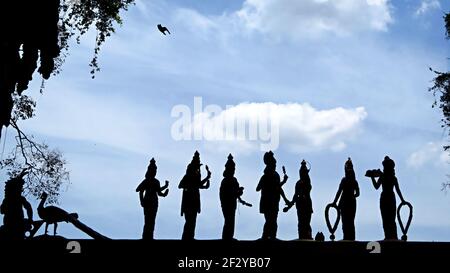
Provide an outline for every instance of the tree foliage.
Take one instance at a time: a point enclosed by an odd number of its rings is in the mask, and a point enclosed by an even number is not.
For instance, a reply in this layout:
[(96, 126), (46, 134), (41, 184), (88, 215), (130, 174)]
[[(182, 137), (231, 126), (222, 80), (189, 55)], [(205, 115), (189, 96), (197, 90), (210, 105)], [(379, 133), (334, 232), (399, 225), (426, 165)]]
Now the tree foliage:
[(15, 94), (14, 99), (15, 103), (11, 124), (14, 129), (16, 134), (15, 139), (16, 143), (10, 154), (4, 159), (0, 161), (0, 167), (7, 170), (7, 174), (12, 178), (16, 177), (25, 170), (27, 174), (24, 178), (24, 191), (25, 195), (32, 195), (38, 199), (43, 191), (49, 193), (49, 203), (55, 203), (58, 199), (62, 187), (69, 184), (69, 173), (66, 167), (66, 161), (60, 151), (56, 149), (51, 149), (46, 143), (38, 143), (33, 136), (28, 136), (18, 127), (17, 122), (21, 120), (25, 120), (34, 117), (34, 112), (35, 102), (29, 97), (25, 95), (20, 96)]
[[(438, 106), (442, 110), (443, 116), (441, 120), (442, 122), (442, 126), (447, 132), (450, 141), (450, 72), (441, 72), (430, 68), (436, 75), (433, 81), (433, 86), (428, 90), (432, 92), (436, 99), (432, 107)], [(450, 39), (450, 13), (447, 13), (444, 18), (446, 33), (445, 32), (446, 39)], [(450, 182), (448, 182), (443, 184), (443, 189), (450, 188)], [(443, 150), (450, 151), (450, 145), (445, 145)]]
[[(434, 101), (433, 107), (438, 106), (442, 110), (443, 116), (441, 120), (443, 128), (448, 131), (450, 137), (450, 72), (441, 72), (430, 69), (437, 75), (433, 80), (434, 85), (429, 89), (433, 93), (436, 98), (435, 103)], [(450, 149), (450, 145), (445, 145), (444, 147), (445, 151)]]
[[(15, 92), (20, 96), (28, 87), (36, 68), (43, 79), (47, 79), (53, 74), (58, 74), (69, 51), (70, 41), (74, 36), (79, 43), (80, 37), (93, 28), (97, 33), (93, 57), (90, 63), (92, 78), (99, 69), (98, 56), (101, 46), (114, 31), (114, 24), (122, 24), (120, 12), (126, 10), (135, 0), (55, 0), (29, 1), (24, 5), (21, 1), (5, 0), (0, 11), (0, 26), (2, 33), (0, 40), (0, 127), (9, 125), (14, 104), (12, 97)], [(16, 18), (12, 21), (8, 18)]]
[[(98, 55), (101, 46), (111, 34), (115, 32), (114, 23), (121, 25), (122, 24), (122, 20), (120, 16), (120, 11), (127, 10), (128, 6), (134, 2), (134, 0), (76, 0), (66, 1), (68, 0), (61, 2), (61, 13), (59, 29), (60, 47), (67, 51), (70, 38), (75, 35), (78, 43), (80, 41), (80, 37), (85, 34), (93, 25), (97, 31), (96, 42), (94, 48), (94, 55), (90, 63), (91, 69), (91, 73), (93, 78), (96, 71), (99, 71), (98, 60)], [(63, 53), (59, 58), (59, 62), (62, 63), (65, 55)]]
[(99, 70), (98, 57), (101, 46), (114, 31), (115, 24), (122, 24), (120, 12), (125, 11), (135, 0), (53, 0), (25, 1), (5, 0), (0, 11), (0, 26), (2, 33), (0, 40), (0, 133), (3, 126), (11, 126), (15, 131), (16, 144), (8, 157), (0, 161), (0, 167), (7, 170), (9, 177), (15, 177), (26, 168), (28, 174), (25, 178), (25, 193), (38, 197), (43, 190), (49, 193), (49, 202), (56, 202), (61, 189), (64, 185), (69, 183), (69, 173), (66, 167), (66, 162), (61, 152), (50, 148), (46, 143), (38, 143), (33, 137), (26, 134), (19, 128), (19, 122), (33, 117), (36, 104), (32, 98), (23, 94), (37, 70), (44, 80), (61, 72), (62, 66), (67, 55), (73, 38), (79, 43), (81, 37), (91, 29), (96, 31), (96, 40), (93, 46), (93, 57), (90, 63), (92, 79)]
[[(442, 122), (442, 126), (447, 132), (450, 137), (450, 72), (441, 72), (430, 68), (430, 70), (434, 72), (436, 76), (433, 80), (433, 86), (429, 89), (434, 95), (436, 99), (433, 105), (433, 107), (437, 106), (441, 109), (443, 114)], [(446, 33), (446, 38), (450, 40), (450, 13), (447, 13), (444, 17)], [(443, 147), (446, 151), (450, 149), (450, 144)]]

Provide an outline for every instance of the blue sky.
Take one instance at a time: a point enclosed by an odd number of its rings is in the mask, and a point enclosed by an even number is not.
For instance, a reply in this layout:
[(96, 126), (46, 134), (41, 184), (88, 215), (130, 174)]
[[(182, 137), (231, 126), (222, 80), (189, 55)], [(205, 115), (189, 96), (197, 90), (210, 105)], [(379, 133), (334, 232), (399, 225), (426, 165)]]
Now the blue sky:
[[(73, 44), (61, 74), (47, 81), (44, 95), (38, 94), (40, 79), (36, 76), (28, 92), (38, 101), (36, 117), (22, 124), (23, 128), (65, 153), (71, 173), (71, 184), (61, 197), (60, 205), (67, 210), (77, 212), (83, 222), (111, 238), (141, 238), (143, 215), (135, 188), (142, 181), (149, 159), (156, 157), (159, 181), (170, 180), (170, 195), (160, 201), (155, 238), (180, 239), (184, 220), (180, 215), (181, 192), (177, 186), (195, 150), (200, 150), (202, 162), (209, 165), (213, 174), (211, 188), (202, 192), (202, 212), (198, 218), (196, 238), (220, 238), (223, 221), (219, 204), (218, 191), (228, 152), (233, 152), (237, 166), (236, 176), (245, 189), (244, 198), (254, 204), (253, 208), (240, 207), (237, 213), (236, 238), (253, 240), (261, 236), (264, 217), (258, 212), (259, 194), (254, 190), (264, 168), (259, 141), (238, 141), (174, 140), (170, 130), (177, 119), (170, 114), (175, 105), (184, 105), (194, 110), (194, 97), (202, 97), (203, 106), (216, 105), (243, 118), (261, 117), (271, 110), (279, 115), (279, 146), (275, 151), (279, 172), (284, 164), (290, 177), (284, 189), (292, 197), (301, 159), (311, 162), (312, 195), (314, 212), (312, 220), (313, 233), (321, 231), (328, 235), (324, 218), (324, 208), (333, 198), (343, 173), (344, 161), (351, 155), (361, 190), (356, 219), (356, 235), (359, 240), (383, 239), (379, 202), (379, 194), (364, 175), (367, 169), (380, 168), (383, 157), (387, 154), (396, 161), (397, 175), (404, 197), (414, 205), (414, 218), (409, 234), (409, 240), (450, 241), (450, 197), (439, 189), (449, 171), (449, 155), (441, 151), (447, 135), (440, 126), (441, 112), (431, 108), (433, 97), (427, 90), (434, 75), (427, 69), (448, 70), (449, 42), (444, 39), (443, 12), (450, 10), (449, 1), (421, 0), (345, 0), (339, 1), (313, 0), (179, 1), (141, 0), (124, 15), (124, 23), (102, 48), (99, 59), (102, 70), (91, 81), (88, 64), (93, 52), (95, 32), (88, 33), (80, 45)], [(297, 215), (293, 210), (279, 215), (278, 237), (289, 240), (297, 237)], [(59, 227), (60, 234), (69, 237), (86, 237), (71, 226), (64, 224)], [(173, 35), (163, 37), (155, 27), (160, 23), (168, 27)], [(12, 130), (8, 130), (6, 151), (12, 148)], [(206, 115), (202, 121), (214, 125), (219, 119)], [(343, 237), (339, 227), (337, 238)]]

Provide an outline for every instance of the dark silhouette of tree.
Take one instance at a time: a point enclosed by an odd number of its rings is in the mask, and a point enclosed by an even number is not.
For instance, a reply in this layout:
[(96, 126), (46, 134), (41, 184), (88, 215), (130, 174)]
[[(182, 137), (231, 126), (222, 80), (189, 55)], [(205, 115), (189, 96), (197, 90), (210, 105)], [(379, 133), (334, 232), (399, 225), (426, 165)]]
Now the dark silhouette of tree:
[(48, 192), (48, 203), (56, 203), (62, 188), (69, 183), (69, 173), (66, 168), (66, 161), (60, 151), (56, 149), (51, 149), (47, 144), (37, 142), (33, 136), (29, 136), (22, 131), (18, 126), (18, 122), (33, 117), (35, 104), (27, 95), (14, 96), (14, 102), (13, 115), (11, 119), (11, 126), (15, 131), (16, 135), (15, 139), (16, 143), (9, 155), (0, 161), (0, 168), (5, 169), (11, 179), (16, 177), (25, 170), (27, 174), (24, 178), (24, 196), (31, 195), (36, 198), (40, 198), (43, 191)]
[[(434, 72), (436, 76), (433, 80), (434, 85), (428, 91), (432, 92), (436, 99), (433, 105), (433, 108), (437, 106), (441, 109), (443, 114), (442, 123), (442, 127), (447, 130), (449, 138), (450, 136), (450, 72), (441, 72), (430, 68), (430, 70)], [(450, 13), (447, 13), (444, 17), (446, 32), (446, 39), (450, 39)], [(443, 189), (450, 188), (450, 182), (445, 182), (447, 183), (443, 183)], [(443, 150), (450, 151), (450, 145), (445, 145)]]
[[(71, 38), (75, 36), (78, 43), (81, 37), (92, 27), (96, 28), (97, 34), (93, 57), (90, 64), (92, 77), (99, 70), (98, 61), (98, 55), (101, 46), (114, 31), (114, 23), (122, 24), (120, 11), (125, 10), (135, 0), (63, 0), (29, 1), (25, 4), (21, 1), (5, 0), (0, 11), (0, 23), (2, 31), (0, 50), (0, 128), (9, 125), (14, 102), (12, 97), (15, 92), (21, 97), (23, 91), (27, 89), (36, 68), (43, 79), (47, 79), (53, 74), (59, 73), (64, 60), (68, 53)], [(11, 22), (10, 18), (16, 19)]]
[(43, 82), (51, 76), (59, 73), (69, 50), (70, 41), (74, 37), (79, 44), (80, 37), (93, 27), (97, 32), (96, 41), (94, 47), (94, 55), (90, 63), (92, 78), (99, 71), (98, 56), (101, 46), (114, 31), (114, 23), (122, 24), (120, 12), (127, 9), (135, 0), (61, 0), (29, 1), (25, 3), (21, 1), (4, 0), (0, 12), (0, 22), (2, 33), (0, 40), (0, 139), (2, 127), (11, 125), (15, 130), (17, 143), (11, 155), (0, 163), (0, 168), (7, 168), (9, 176), (14, 177), (24, 169), (28, 170), (25, 186), (25, 194), (31, 193), (38, 198), (44, 189), (49, 195), (49, 203), (55, 202), (60, 190), (61, 185), (68, 180), (68, 173), (65, 168), (65, 161), (58, 150), (51, 149), (45, 144), (37, 143), (32, 136), (27, 136), (19, 127), (18, 121), (33, 117), (33, 111), (36, 104), (31, 97), (23, 95), (36, 71), (41, 75)]

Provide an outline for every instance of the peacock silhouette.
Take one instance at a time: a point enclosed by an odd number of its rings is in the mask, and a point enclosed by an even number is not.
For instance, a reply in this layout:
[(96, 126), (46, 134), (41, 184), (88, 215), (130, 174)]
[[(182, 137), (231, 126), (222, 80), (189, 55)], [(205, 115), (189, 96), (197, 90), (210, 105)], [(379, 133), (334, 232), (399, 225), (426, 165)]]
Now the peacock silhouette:
[(48, 195), (46, 192), (43, 192), (41, 196), (41, 200), (37, 209), (39, 217), (46, 223), (45, 230), (45, 234), (49, 233), (48, 232), (48, 226), (53, 223), (54, 227), (54, 235), (56, 235), (57, 227), (59, 222), (75, 222), (78, 218), (78, 213), (70, 213), (58, 207), (54, 206), (49, 206), (43, 207), (47, 199)]

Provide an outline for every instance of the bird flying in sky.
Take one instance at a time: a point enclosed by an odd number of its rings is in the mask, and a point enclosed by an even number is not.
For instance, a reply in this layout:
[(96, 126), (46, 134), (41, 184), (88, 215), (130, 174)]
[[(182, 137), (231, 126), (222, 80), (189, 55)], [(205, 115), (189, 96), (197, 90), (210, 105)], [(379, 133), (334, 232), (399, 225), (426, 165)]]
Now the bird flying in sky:
[(165, 27), (160, 24), (157, 25), (159, 31), (165, 35), (166, 35), (166, 30), (167, 32), (167, 33), (171, 34), (169, 30)]

